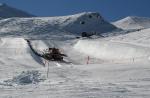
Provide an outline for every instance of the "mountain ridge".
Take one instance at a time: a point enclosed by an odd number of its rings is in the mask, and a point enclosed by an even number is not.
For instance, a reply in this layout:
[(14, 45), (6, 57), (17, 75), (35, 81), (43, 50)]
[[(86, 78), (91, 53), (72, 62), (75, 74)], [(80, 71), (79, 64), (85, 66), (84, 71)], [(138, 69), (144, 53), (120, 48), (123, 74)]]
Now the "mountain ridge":
[(16, 18), (10, 18), (4, 19), (0, 21), (0, 35), (37, 35), (41, 34), (42, 37), (42, 34), (47, 34), (45, 35), (51, 34), (55, 32), (55, 34), (60, 34), (60, 30), (62, 32), (68, 32), (72, 34), (81, 35), (82, 32), (97, 32), (98, 34), (103, 33), (110, 32), (113, 30), (117, 29), (116, 27), (105, 20), (104, 19), (99, 13), (91, 12), (83, 12), (85, 13), (81, 13), (72, 15), (53, 17), (38, 17), (24, 18), (20, 18), (14, 17)]
[(113, 24), (118, 27), (122, 29), (139, 29), (150, 28), (150, 18), (146, 17), (131, 16), (129, 16), (127, 17), (112, 23)]
[(3, 18), (1, 19), (5, 18), (18, 17), (35, 17), (35, 15), (33, 15), (21, 10), (10, 6), (4, 3), (1, 3), (0, 6), (0, 18)]

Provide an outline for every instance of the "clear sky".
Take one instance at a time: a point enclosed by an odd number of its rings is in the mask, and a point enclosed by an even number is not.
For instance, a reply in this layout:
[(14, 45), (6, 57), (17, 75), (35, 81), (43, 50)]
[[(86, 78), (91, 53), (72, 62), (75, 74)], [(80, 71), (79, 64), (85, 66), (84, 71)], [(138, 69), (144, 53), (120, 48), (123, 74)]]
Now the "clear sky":
[(5, 3), (9, 5), (17, 8), (28, 12), (35, 15), (40, 16), (54, 16), (67, 15), (81, 12), (85, 11), (89, 11), (98, 12), (106, 19), (110, 21), (114, 21), (125, 17), (128, 16), (137, 16), (150, 17), (150, 0), (0, 0), (1, 3)]

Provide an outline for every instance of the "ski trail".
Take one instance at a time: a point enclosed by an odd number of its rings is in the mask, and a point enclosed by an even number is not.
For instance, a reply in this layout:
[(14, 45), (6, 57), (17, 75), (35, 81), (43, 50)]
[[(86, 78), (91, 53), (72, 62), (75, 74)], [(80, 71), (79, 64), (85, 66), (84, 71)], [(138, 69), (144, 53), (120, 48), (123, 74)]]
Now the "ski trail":
[[(45, 58), (43, 56), (34, 49), (30, 41), (31, 40), (26, 39), (27, 43), (30, 48), (32, 52), (31, 55), (33, 55), (33, 52), (37, 57), (32, 56), (38, 63), (39, 61), (40, 60), (36, 58), (38, 57)], [(44, 67), (45, 65), (43, 61), (44, 60), (41, 60), (40, 64), (41, 62)]]

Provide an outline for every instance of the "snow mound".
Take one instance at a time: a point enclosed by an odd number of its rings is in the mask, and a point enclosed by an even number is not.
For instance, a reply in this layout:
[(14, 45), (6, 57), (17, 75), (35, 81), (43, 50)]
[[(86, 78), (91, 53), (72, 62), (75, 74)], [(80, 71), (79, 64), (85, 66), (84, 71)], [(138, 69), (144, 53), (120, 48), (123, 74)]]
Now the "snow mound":
[(0, 35), (3, 36), (21, 36), (36, 37), (34, 36), (46, 38), (46, 37), (50, 38), (55, 37), (61, 36), (60, 37), (64, 36), (69, 35), (69, 36), (73, 34), (77, 35), (81, 35), (82, 32), (96, 32), (99, 34), (108, 32), (112, 31), (116, 29), (116, 27), (105, 20), (103, 18), (99, 13), (87, 12), (83, 12), (85, 13), (80, 13), (78, 14), (65, 16), (53, 17), (45, 17), (19, 18), (12, 18), (4, 19), (0, 21)]
[(98, 41), (90, 40), (81, 40), (77, 42), (74, 47), (76, 50), (89, 56), (101, 59), (112, 60), (114, 60), (129, 59), (146, 57), (150, 56), (150, 51), (149, 51), (150, 49), (148, 48), (135, 45), (125, 43), (113, 42), (97, 40)]
[(133, 16), (129, 16), (125, 18), (115, 22), (113, 24), (118, 27), (122, 29), (137, 29), (150, 28), (150, 18), (142, 17)]
[[(17, 67), (19, 64), (20, 68), (21, 66), (24, 67), (22, 66), (27, 67), (41, 67), (41, 64), (44, 64), (41, 62), (43, 62), (41, 58), (35, 54), (33, 52), (30, 48), (26, 40), (22, 38), (1, 38), (0, 41), (0, 55), (2, 58), (0, 60), (2, 62), (4, 62), (4, 64), (8, 64), (10, 66), (14, 65), (14, 67), (19, 68)], [(44, 45), (40, 43), (41, 47), (45, 46)], [(17, 66), (15, 65), (18, 64)]]
[(10, 84), (24, 85), (33, 84), (38, 83), (44, 80), (44, 78), (42, 78), (41, 73), (38, 72), (40, 71), (34, 70), (30, 71), (25, 71), (27, 72), (23, 71), (20, 75), (13, 77), (15, 78), (4, 81), (5, 83)]
[(11, 54), (11, 57), (15, 57), (14, 58), (18, 56), (24, 56), (22, 55), (27, 56), (24, 54), (30, 54), (30, 51), (26, 41), (22, 38), (1, 38), (0, 41), (0, 49), (1, 53), (0, 54), (1, 54), (5, 55), (2, 57), (6, 56), (10, 57)]

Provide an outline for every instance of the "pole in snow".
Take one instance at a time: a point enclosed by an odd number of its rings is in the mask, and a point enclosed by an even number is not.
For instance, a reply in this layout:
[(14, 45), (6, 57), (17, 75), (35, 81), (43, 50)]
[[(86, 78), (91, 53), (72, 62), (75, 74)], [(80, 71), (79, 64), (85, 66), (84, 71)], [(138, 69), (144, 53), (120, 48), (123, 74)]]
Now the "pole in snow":
[(88, 55), (87, 60), (87, 66), (89, 63), (90, 57)]
[(47, 72), (47, 79), (49, 75), (49, 63), (48, 61)]

